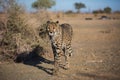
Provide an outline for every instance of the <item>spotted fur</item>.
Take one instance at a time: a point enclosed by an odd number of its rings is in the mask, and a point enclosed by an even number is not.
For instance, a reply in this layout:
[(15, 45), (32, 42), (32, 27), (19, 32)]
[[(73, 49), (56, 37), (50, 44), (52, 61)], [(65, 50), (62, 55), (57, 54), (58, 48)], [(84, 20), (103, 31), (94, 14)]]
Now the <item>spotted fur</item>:
[(61, 64), (59, 63), (61, 63), (61, 59), (60, 59), (63, 54), (65, 58), (65, 64), (63, 68), (66, 69), (70, 68), (69, 67), (69, 58), (72, 54), (71, 42), (72, 38), (73, 31), (71, 26), (70, 25), (65, 23), (66, 24), (61, 24), (60, 26), (58, 21), (56, 22), (52, 22), (48, 21), (47, 23), (47, 27), (45, 28), (47, 28), (47, 32), (50, 38), (53, 51), (54, 55), (54, 64), (55, 68), (53, 72), (53, 74), (57, 74), (59, 72), (59, 68)]

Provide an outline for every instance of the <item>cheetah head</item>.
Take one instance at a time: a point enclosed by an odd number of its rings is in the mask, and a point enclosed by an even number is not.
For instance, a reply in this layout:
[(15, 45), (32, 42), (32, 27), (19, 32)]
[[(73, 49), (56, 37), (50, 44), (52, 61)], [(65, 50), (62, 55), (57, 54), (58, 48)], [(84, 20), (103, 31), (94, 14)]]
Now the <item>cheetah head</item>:
[(52, 37), (52, 36), (56, 35), (57, 32), (59, 27), (58, 28), (59, 24), (59, 21), (53, 22), (47, 21), (47, 28), (46, 26), (48, 34), (48, 35)]

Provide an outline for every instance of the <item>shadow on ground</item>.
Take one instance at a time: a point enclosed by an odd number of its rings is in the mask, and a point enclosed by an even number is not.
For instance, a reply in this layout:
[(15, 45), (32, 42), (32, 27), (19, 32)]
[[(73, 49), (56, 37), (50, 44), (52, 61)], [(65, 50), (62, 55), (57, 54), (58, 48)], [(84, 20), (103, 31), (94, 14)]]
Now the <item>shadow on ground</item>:
[[(34, 49), (33, 50), (33, 51), (28, 54), (25, 52), (18, 55), (15, 60), (16, 63), (21, 63), (22, 61), (23, 64), (32, 66), (37, 67), (37, 68), (42, 70), (51, 75), (52, 75), (52, 73), (53, 69), (43, 67), (43, 66), (40, 65), (43, 63), (50, 64), (54, 64), (54, 62), (45, 58), (41, 55), (39, 54), (43, 54), (44, 51), (42, 47), (38, 46)], [(38, 66), (38, 64), (39, 64), (39, 65)]]

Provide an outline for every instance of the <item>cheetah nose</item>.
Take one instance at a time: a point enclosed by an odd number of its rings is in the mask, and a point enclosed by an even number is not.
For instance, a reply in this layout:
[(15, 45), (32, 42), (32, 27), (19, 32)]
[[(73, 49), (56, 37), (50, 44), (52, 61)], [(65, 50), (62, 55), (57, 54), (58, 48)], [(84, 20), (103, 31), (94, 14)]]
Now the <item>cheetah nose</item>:
[(51, 31), (50, 33), (52, 33)]

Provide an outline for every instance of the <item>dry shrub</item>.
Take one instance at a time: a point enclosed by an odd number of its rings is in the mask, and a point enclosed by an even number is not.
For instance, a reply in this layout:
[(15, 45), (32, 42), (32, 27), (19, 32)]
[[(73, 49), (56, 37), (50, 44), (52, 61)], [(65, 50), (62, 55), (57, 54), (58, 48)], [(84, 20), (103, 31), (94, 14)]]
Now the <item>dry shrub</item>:
[[(32, 19), (29, 20), (29, 18), (22, 15), (26, 15), (27, 14), (22, 11), (21, 10), (19, 6), (14, 5), (10, 11), (9, 11), (7, 19), (7, 23), (5, 24), (6, 26), (4, 27), (6, 27), (3, 35), (2, 35), (3, 37), (1, 38), (0, 45), (1, 46), (0, 49), (0, 60), (12, 60), (16, 59), (17, 55), (24, 53), (29, 54), (34, 49), (39, 46), (43, 48), (43, 50), (48, 49), (45, 46), (49, 45), (45, 43), (44, 40), (39, 37), (39, 32), (38, 34), (39, 29), (37, 32), (36, 28), (37, 29), (41, 27), (40, 25), (48, 19), (45, 15), (43, 12), (42, 15), (37, 15), (39, 14), (38, 13), (30, 15), (33, 16), (35, 20), (33, 20), (33, 24), (35, 22), (35, 24), (34, 25), (31, 23)], [(43, 17), (43, 13), (44, 15)], [(38, 21), (36, 22), (34, 21)], [(38, 51), (37, 53), (39, 53)]]
[(51, 18), (50, 17), (50, 16), (48, 12), (46, 11), (42, 11), (42, 10), (34, 14), (36, 19), (40, 22), (38, 23), (44, 23)]

